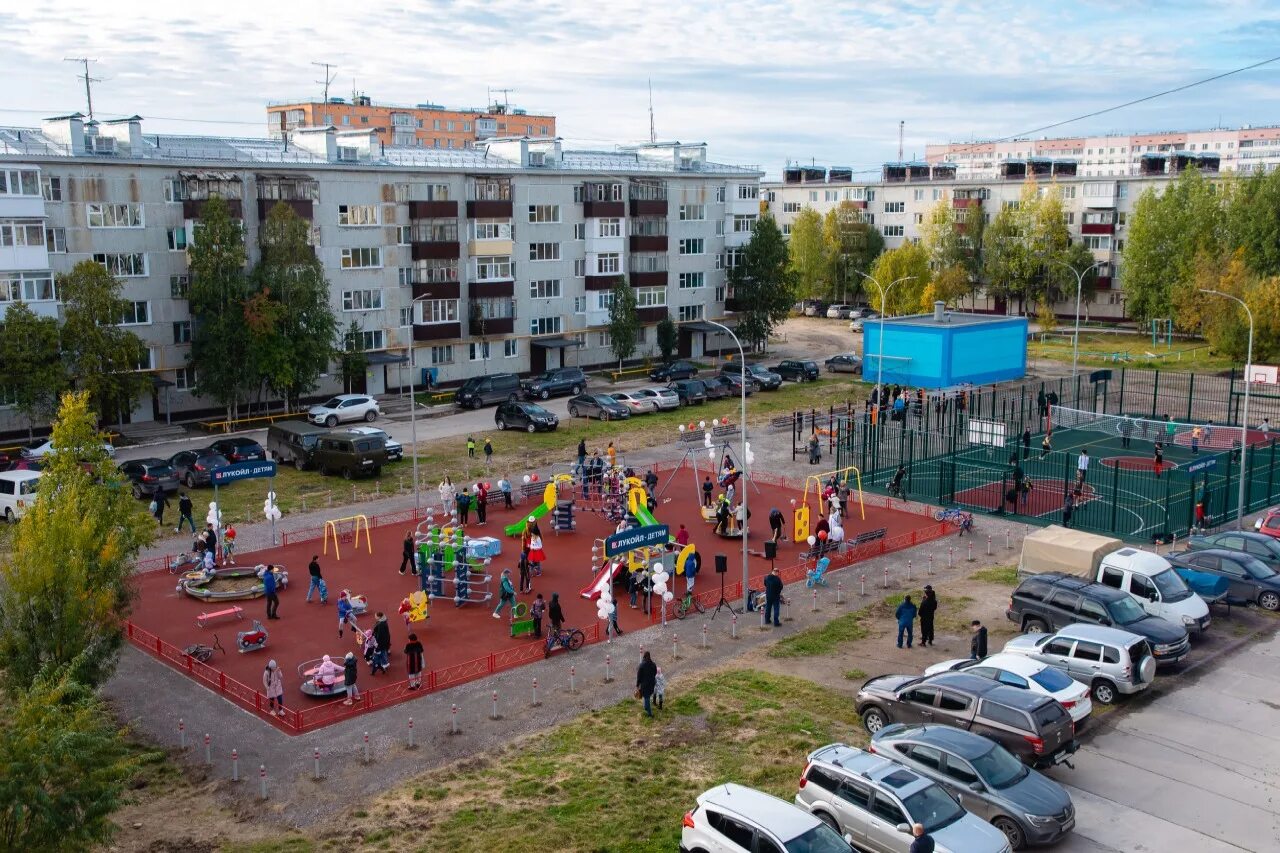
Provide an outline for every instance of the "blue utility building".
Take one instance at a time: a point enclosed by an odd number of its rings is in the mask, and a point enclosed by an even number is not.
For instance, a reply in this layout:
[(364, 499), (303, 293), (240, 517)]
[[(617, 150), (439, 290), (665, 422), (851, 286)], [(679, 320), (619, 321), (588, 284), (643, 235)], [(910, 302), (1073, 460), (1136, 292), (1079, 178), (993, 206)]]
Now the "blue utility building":
[(883, 379), (885, 383), (930, 388), (943, 388), (969, 383), (977, 385), (1021, 378), (1026, 374), (1028, 322), (1024, 317), (995, 316), (947, 311), (943, 303), (937, 302), (934, 313), (864, 321), (864, 378), (872, 383), (877, 380), (883, 334)]

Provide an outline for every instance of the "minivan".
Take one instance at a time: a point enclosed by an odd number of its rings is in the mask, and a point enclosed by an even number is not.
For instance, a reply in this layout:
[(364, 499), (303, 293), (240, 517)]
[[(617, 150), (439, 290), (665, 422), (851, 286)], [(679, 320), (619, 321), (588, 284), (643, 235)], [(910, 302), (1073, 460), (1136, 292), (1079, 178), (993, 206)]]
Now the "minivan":
[(1133, 694), (1146, 689), (1153, 683), (1157, 667), (1148, 642), (1144, 637), (1119, 629), (1088, 624), (1072, 624), (1052, 634), (1025, 634), (1013, 638), (1004, 647), (1004, 653), (1023, 655), (1061, 669), (1074, 679), (1089, 686), (1093, 700), (1103, 705), (1112, 704), (1120, 694)]
[(1211, 622), (1208, 606), (1203, 599), (1196, 595), (1163, 557), (1135, 548), (1123, 548), (1104, 557), (1101, 563), (1097, 580), (1105, 585), (1128, 593), (1150, 614), (1164, 619), (1189, 631), (1204, 632)]
[(328, 430), (300, 421), (289, 420), (275, 423), (269, 427), (266, 441), (268, 453), (280, 464), (292, 464), (299, 472), (309, 467), (319, 439)]
[(14, 470), (0, 473), (0, 503), (5, 521), (13, 523), (22, 517), (35, 499), (37, 488), (37, 483), (41, 476), (40, 471), (28, 470)]
[(340, 473), (346, 480), (366, 474), (377, 476), (388, 459), (384, 439), (376, 436), (360, 436), (335, 432), (325, 434), (319, 437), (312, 459), (313, 466), (323, 474)]
[(473, 377), (465, 381), (456, 393), (455, 402), (459, 407), (477, 409), (485, 405), (495, 404), (504, 401), (517, 399), (522, 391), (519, 377), (513, 373), (500, 373), (487, 376)]

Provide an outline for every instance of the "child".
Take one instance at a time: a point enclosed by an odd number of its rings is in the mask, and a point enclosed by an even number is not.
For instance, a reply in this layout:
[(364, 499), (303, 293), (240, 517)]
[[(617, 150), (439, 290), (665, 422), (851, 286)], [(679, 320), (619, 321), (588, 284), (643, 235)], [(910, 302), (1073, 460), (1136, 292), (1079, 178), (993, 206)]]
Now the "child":
[(229, 565), (235, 565), (234, 555), (235, 547), (235, 542), (237, 534), (233, 525), (228, 524), (223, 536), (223, 553), (225, 561)]
[(364, 659), (371, 667), (375, 675), (377, 667), (375, 661), (375, 657), (377, 650), (377, 643), (372, 630), (365, 632), (360, 632), (357, 628), (356, 633), (357, 639), (362, 640), (361, 649), (362, 655)]
[(406, 628), (410, 626), (411, 622), (410, 617), (413, 607), (408, 597), (402, 599), (401, 605), (399, 607), (398, 612), (403, 618)]
[(532, 528), (528, 558), (533, 575), (541, 577), (542, 571), (542, 564), (545, 560), (545, 553), (543, 550), (543, 541), (536, 523)]
[(1048, 456), (1052, 449), (1051, 444), (1051, 433), (1046, 432), (1041, 443), (1041, 453), (1040, 458), (1044, 459)]
[(509, 509), (513, 508), (512, 497), (512, 490), (511, 483), (505, 477), (499, 480), (498, 486), (503, 496), (505, 509)]
[(206, 547), (203, 557), (203, 569), (207, 572), (212, 572), (215, 568), (214, 549)]
[(343, 635), (344, 626), (350, 624), (354, 631), (359, 631), (356, 621), (354, 610), (349, 597), (349, 591), (344, 589), (340, 594), (337, 604), (338, 630), (338, 636), (340, 639)]
[(522, 550), (518, 563), (519, 573), (519, 585), (521, 593), (527, 593), (533, 590), (530, 575), (530, 569), (529, 552), (526, 550)]
[(408, 642), (404, 649), (408, 678), (408, 690), (420, 690), (421, 682), (421, 674), (424, 667), (424, 651), (422, 643), (418, 639), (416, 633), (409, 633)]
[(342, 704), (351, 706), (354, 700), (359, 698), (359, 691), (356, 684), (358, 675), (357, 662), (354, 653), (348, 652), (345, 656), (343, 667), (343, 683), (347, 696)]
[(273, 659), (268, 662), (263, 674), (263, 683), (269, 703), (269, 713), (284, 717), (283, 696), (283, 675), (276, 661)]
[(542, 634), (541, 626), (542, 624), (542, 619), (546, 609), (546, 604), (541, 593), (539, 593), (532, 604), (529, 611), (533, 624), (533, 633), (536, 638), (541, 638)]
[(656, 706), (660, 711), (663, 707), (665, 693), (666, 679), (661, 667), (657, 667), (653, 698)]

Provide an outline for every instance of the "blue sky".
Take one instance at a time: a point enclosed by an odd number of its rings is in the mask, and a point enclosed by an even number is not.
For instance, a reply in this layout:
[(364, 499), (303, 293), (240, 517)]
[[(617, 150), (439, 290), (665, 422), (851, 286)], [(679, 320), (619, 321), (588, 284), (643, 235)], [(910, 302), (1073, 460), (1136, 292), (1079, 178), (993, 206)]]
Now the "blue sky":
[[(604, 147), (648, 138), (648, 80), (652, 78), (658, 138), (708, 141), (714, 160), (758, 164), (775, 176), (787, 160), (870, 169), (896, 156), (898, 120), (906, 121), (905, 155), (923, 154), (925, 142), (997, 137), (1014, 134), (1280, 54), (1280, 3), (1175, 0), (1115, 2), (816, 2), (616, 0), (604, 4), (555, 0), (429, 0), (374, 3), (223, 0), (215, 4), (55, 0), (0, 6), (0, 123), (33, 124), (43, 115), (84, 108), (83, 91), (66, 56), (96, 57), (95, 108), (102, 114), (141, 113), (149, 130), (263, 135), (266, 100), (319, 96), (317, 60), (338, 65), (333, 93), (349, 95), (353, 85), (381, 102), (481, 105), (488, 86), (513, 88), (512, 104), (559, 115), (561, 135), (577, 147)], [(1054, 131), (1068, 133), (1196, 128), (1280, 123), (1280, 62), (1268, 67)], [(220, 123), (174, 121), (204, 117)]]

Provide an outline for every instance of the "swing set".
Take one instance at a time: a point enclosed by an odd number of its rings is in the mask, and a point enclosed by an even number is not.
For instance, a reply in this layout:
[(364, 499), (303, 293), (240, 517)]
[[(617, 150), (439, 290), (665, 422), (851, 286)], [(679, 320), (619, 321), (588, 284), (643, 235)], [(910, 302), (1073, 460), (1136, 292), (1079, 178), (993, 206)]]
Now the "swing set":
[(369, 522), (366, 515), (360, 514), (351, 516), (324, 521), (323, 538), (323, 554), (327, 555), (328, 546), (331, 535), (335, 551), (335, 560), (341, 560), (339, 542), (352, 543), (354, 548), (358, 551), (360, 544), (360, 534), (363, 529), (365, 546), (369, 554), (372, 554)]
[(850, 473), (853, 474), (856, 484), (860, 518), (865, 521), (865, 508), (860, 470), (855, 466), (849, 466), (838, 470), (807, 476), (801, 504), (793, 510), (793, 535), (796, 542), (803, 542), (810, 534), (811, 511), (808, 501), (811, 485), (821, 506), (821, 494), (825, 480), (834, 477), (837, 483), (848, 483)]

